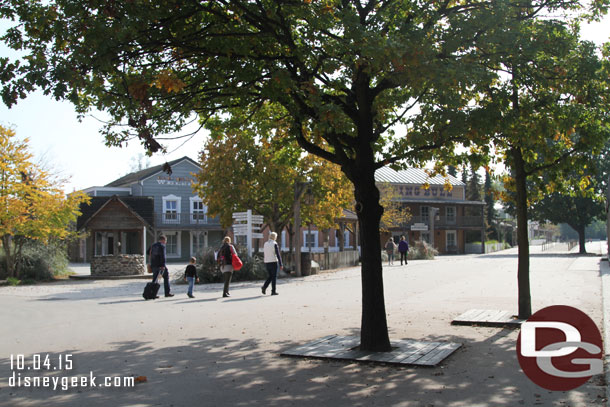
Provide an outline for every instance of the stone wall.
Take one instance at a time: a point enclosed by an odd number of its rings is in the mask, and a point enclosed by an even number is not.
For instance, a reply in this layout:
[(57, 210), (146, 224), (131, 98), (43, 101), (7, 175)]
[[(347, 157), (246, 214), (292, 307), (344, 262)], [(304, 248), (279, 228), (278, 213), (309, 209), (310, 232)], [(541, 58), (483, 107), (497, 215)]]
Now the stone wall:
[(144, 256), (137, 254), (121, 254), (116, 256), (111, 255), (105, 256), (94, 256), (91, 262), (91, 275), (96, 276), (112, 276), (135, 275), (146, 274), (146, 266)]

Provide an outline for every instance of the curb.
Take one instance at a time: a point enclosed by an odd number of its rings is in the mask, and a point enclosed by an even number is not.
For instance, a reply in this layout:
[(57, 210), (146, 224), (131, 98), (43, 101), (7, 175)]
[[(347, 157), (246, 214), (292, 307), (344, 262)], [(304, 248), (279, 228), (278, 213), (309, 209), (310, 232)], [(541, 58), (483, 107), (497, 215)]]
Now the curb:
[(150, 280), (152, 275), (142, 274), (144, 275), (138, 275), (116, 276), (103, 276), (81, 275), (70, 275), (68, 279), (77, 280), (128, 280), (135, 279), (139, 280), (146, 279)]

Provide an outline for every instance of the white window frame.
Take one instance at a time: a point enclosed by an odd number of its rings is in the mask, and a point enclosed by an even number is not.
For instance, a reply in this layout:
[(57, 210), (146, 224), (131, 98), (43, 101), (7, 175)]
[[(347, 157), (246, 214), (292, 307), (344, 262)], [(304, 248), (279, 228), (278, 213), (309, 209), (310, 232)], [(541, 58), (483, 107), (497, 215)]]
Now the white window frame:
[(283, 249), (287, 248), (288, 246), (287, 237), (287, 231), (285, 230), (284, 229), (281, 233), (281, 244), (280, 248)]
[[(420, 215), (423, 223), (428, 223), (430, 219), (430, 207), (428, 206), (421, 206), (420, 209)], [(425, 211), (425, 215), (424, 213)]]
[[(181, 252), (181, 235), (182, 235), (181, 231), (177, 230), (168, 230), (166, 231), (162, 231), (161, 234), (165, 235), (167, 239), (166, 248), (166, 257), (169, 258), (178, 258), (182, 257)], [(176, 248), (177, 252), (176, 253), (172, 253), (168, 250), (169, 246), (169, 242), (170, 236), (176, 236)]]
[(199, 253), (197, 253), (197, 249), (194, 244), (194, 239), (197, 238), (202, 240), (203, 242), (203, 246), (202, 244), (201, 249), (208, 247), (208, 235), (207, 231), (191, 231), (190, 234), (190, 253), (191, 257), (195, 256)]
[[(447, 224), (456, 224), (457, 218), (457, 208), (454, 206), (447, 206), (445, 209)], [(451, 218), (449, 215), (449, 210), (451, 209), (453, 210), (453, 214)]]
[(350, 248), (352, 247), (350, 243), (350, 231), (346, 229), (345, 231), (344, 229), (344, 248)]
[(307, 244), (307, 235), (310, 234), (314, 237), (314, 241), (312, 246), (310, 247), (313, 249), (318, 248), (318, 236), (319, 234), (317, 230), (311, 230), (311, 232), (307, 231), (309, 230), (304, 230), (303, 232), (302, 249), (308, 250), (310, 248)]
[[(203, 204), (203, 202), (201, 198), (197, 196), (189, 197), (190, 205), (189, 203), (190, 211), (190, 222), (193, 224), (203, 223), (207, 223), (207, 206)], [(202, 209), (200, 210), (195, 208), (196, 203), (201, 205)], [(195, 216), (200, 214), (204, 216)]]
[[(445, 238), (446, 246), (446, 250), (449, 250), (450, 245), (451, 246), (455, 246), (457, 249), (458, 244), (457, 239), (457, 231), (455, 230), (447, 230), (446, 233), (446, 240)], [(452, 245), (449, 244), (449, 236), (452, 235), (454, 236), (454, 244)]]
[[(172, 195), (162, 196), (162, 214), (163, 220), (162, 218), (162, 223), (167, 224), (180, 224), (181, 206), (181, 197), (171, 194)], [(167, 211), (167, 202), (176, 202), (176, 213), (171, 213)]]
[[(343, 233), (344, 233), (344, 248), (353, 248), (350, 244), (350, 234), (351, 232), (346, 228)], [(339, 248), (339, 243), (340, 243), (338, 234), (341, 232), (337, 228), (334, 237), (334, 247)]]

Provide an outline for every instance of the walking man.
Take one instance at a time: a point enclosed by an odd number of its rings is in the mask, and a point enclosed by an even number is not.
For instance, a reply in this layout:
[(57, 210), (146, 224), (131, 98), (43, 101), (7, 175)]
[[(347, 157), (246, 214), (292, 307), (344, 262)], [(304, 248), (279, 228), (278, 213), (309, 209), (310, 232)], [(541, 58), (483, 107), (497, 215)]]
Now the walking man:
[(174, 295), (170, 293), (169, 274), (166, 264), (166, 237), (162, 234), (156, 243), (152, 245), (149, 251), (151, 268), (153, 272), (152, 281), (156, 282), (160, 273), (162, 275), (164, 282), (164, 289), (165, 297), (173, 297)]
[(400, 254), (400, 258), (401, 266), (403, 263), (403, 258), (406, 266), (407, 262), (407, 261), (409, 246), (404, 236), (401, 236), (398, 246), (398, 250)]

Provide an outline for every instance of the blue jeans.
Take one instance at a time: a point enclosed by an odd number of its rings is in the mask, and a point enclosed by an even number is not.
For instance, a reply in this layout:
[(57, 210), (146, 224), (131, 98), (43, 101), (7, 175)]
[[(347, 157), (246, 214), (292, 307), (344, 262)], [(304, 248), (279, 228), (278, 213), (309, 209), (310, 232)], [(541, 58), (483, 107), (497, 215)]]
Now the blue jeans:
[(273, 262), (271, 263), (265, 263), (265, 266), (267, 270), (269, 276), (267, 280), (265, 282), (263, 286), (263, 290), (266, 290), (270, 283), (272, 287), (272, 293), (276, 293), (276, 286), (277, 274), (278, 264), (277, 262)]
[(152, 281), (157, 283), (157, 279), (160, 273), (162, 275), (164, 284), (164, 293), (166, 296), (170, 294), (169, 276), (168, 269), (165, 267), (153, 267), (153, 272)]
[(186, 277), (188, 284), (188, 289), (187, 294), (190, 296), (192, 296), (194, 284), (195, 282), (195, 277)]

